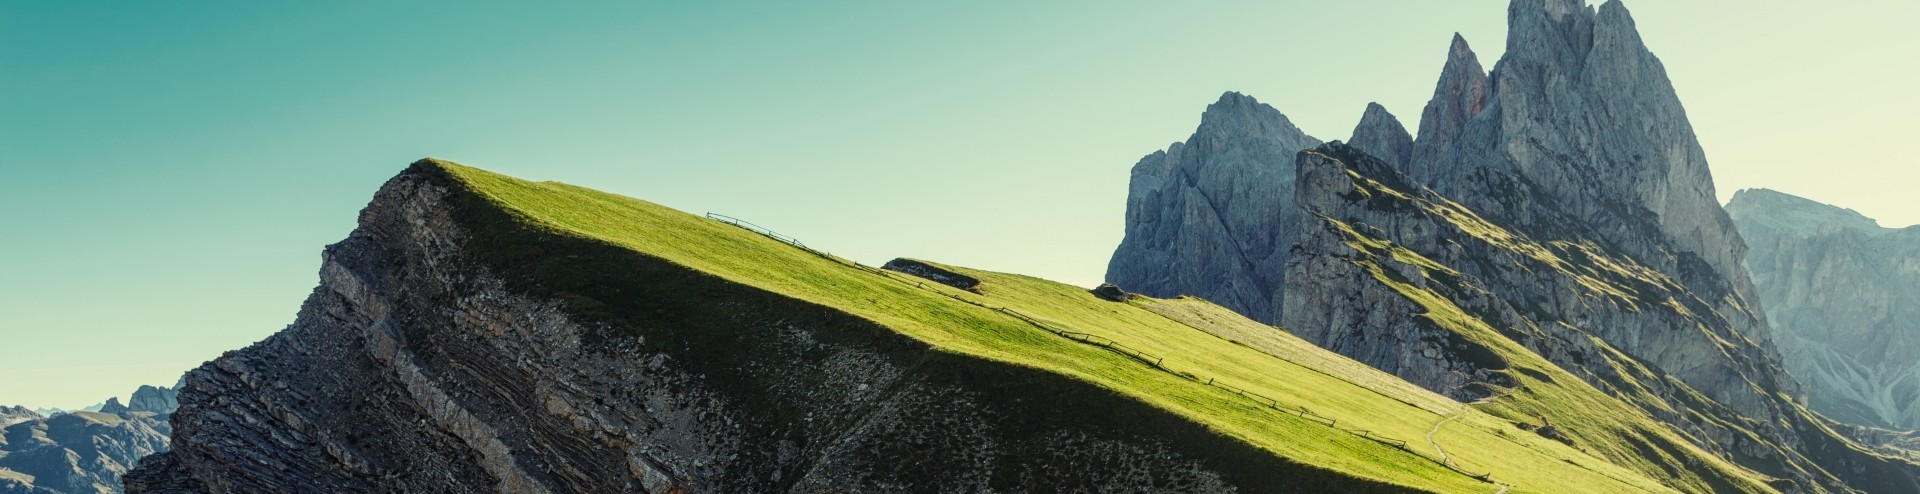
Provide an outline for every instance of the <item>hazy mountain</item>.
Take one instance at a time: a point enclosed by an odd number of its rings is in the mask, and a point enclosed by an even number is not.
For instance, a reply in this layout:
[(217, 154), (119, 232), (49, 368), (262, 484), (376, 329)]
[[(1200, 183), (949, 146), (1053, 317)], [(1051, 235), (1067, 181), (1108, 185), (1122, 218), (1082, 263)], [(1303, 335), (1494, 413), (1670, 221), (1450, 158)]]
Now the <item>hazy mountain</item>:
[(1739, 190), (1727, 207), (1751, 248), (1746, 258), (1788, 369), (1807, 385), (1809, 406), (1832, 417), (1863, 424), (1906, 429), (1920, 428), (1920, 227), (1889, 229), (1854, 211), (1764, 189)]
[(98, 407), (107, 411), (60, 412), (47, 416), (17, 407), (0, 407), (0, 493), (55, 494), (122, 493), (121, 476), (136, 466), (142, 457), (167, 450), (171, 426), (167, 420), (174, 408), (166, 398), (178, 392), (173, 389), (143, 386), (134, 394), (133, 407), (123, 406), (115, 396)]

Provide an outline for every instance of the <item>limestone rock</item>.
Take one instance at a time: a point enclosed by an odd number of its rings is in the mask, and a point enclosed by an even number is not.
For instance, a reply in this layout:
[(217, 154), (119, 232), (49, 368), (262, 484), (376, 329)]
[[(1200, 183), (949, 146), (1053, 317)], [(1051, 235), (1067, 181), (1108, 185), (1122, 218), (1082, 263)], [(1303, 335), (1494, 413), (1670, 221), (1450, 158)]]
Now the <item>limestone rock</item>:
[(1432, 98), (1423, 110), (1419, 124), (1419, 138), (1414, 144), (1413, 152), (1403, 168), (1408, 176), (1423, 184), (1430, 184), (1438, 176), (1442, 158), (1461, 136), (1469, 120), (1480, 113), (1488, 103), (1489, 90), (1487, 74), (1464, 38), (1456, 33), (1452, 39), (1447, 58)]
[(100, 413), (114, 414), (118, 415), (133, 411), (121, 403), (117, 397), (110, 397), (99, 410)]
[(1298, 129), (1279, 111), (1242, 94), (1229, 92), (1207, 108), (1197, 129), (1189, 139), (1147, 156), (1133, 167), (1126, 211), (1126, 235), (1111, 259), (1105, 281), (1156, 298), (1194, 294), (1264, 322), (1277, 321), (1286, 250), (1293, 244), (1298, 213), (1293, 205), (1294, 155), (1321, 142)]
[(1746, 258), (1788, 371), (1806, 384), (1809, 406), (1833, 418), (1861, 424), (1900, 429), (1920, 429), (1920, 336), (1920, 226), (1897, 229), (1885, 228), (1857, 212), (1765, 189), (1740, 190), (1726, 207), (1751, 247)]
[(1399, 120), (1382, 106), (1376, 103), (1370, 103), (1347, 143), (1387, 162), (1396, 166), (1403, 166), (1411, 161), (1414, 150), (1414, 140)]

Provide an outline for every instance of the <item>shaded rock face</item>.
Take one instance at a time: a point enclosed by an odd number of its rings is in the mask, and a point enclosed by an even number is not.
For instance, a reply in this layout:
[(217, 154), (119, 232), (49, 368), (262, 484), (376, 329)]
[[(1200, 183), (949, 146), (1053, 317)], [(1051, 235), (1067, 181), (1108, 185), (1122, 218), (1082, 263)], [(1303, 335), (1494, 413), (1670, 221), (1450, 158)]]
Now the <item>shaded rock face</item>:
[(147, 412), (128, 411), (117, 414), (94, 412), (74, 412), (13, 423), (0, 430), (0, 492), (19, 492), (39, 494), (106, 493), (121, 492), (120, 477), (144, 457), (167, 450), (170, 428), (166, 416)]
[[(1744, 338), (1733, 321), (1673, 277), (1595, 241), (1542, 240), (1480, 215), (1456, 201), (1418, 185), (1390, 165), (1355, 148), (1334, 143), (1300, 154), (1297, 188), (1302, 214), (1301, 240), (1289, 258), (1284, 326), (1303, 338), (1464, 402), (1486, 397), (1491, 391), (1474, 383), (1511, 387), (1507, 361), (1433, 323), (1434, 309), (1409, 290), (1434, 294), (1465, 317), (1474, 318), (1587, 382), (1647, 411), (1704, 449), (1759, 472), (1792, 480), (1797, 489), (1917, 492), (1912, 466), (1866, 454), (1833, 433), (1827, 424), (1783, 398), (1787, 385), (1777, 364), (1767, 367), (1763, 345)], [(1696, 381), (1719, 387), (1726, 398), (1700, 400)], [(1685, 367), (1653, 366), (1655, 360), (1687, 363)]]
[(1756, 189), (1739, 191), (1726, 207), (1750, 246), (1747, 261), (1788, 370), (1806, 385), (1809, 406), (1831, 417), (1859, 424), (1906, 429), (1920, 428), (1920, 290), (1920, 226), (1898, 229), (1882, 228), (1875, 221), (1853, 211), (1773, 191)]
[(1059, 409), (1125, 407), (1108, 393), (1037, 393), (1043, 377), (1029, 371), (948, 355), (858, 318), (617, 249), (606, 253), (624, 278), (649, 280), (626, 294), (640, 300), (702, 293), (711, 303), (662, 303), (658, 310), (620, 328), (567, 311), (564, 302), (519, 291), (476, 251), (479, 198), (418, 164), (380, 190), (351, 237), (326, 249), (318, 286), (291, 327), (251, 347), (234, 352), (189, 373), (179, 399), (173, 452), (151, 458), (129, 477), (129, 492), (1021, 492), (1046, 490), (1117, 492), (1233, 492), (1244, 488), (1197, 458), (1222, 452), (1185, 449), (1139, 432), (1201, 427), (1139, 411), (1061, 419)]
[(1297, 211), (1293, 205), (1294, 155), (1321, 142), (1298, 129), (1280, 112), (1245, 95), (1230, 92), (1208, 107), (1196, 132), (1187, 140), (1145, 157), (1133, 167), (1126, 209), (1125, 236), (1110, 261), (1105, 280), (1130, 291), (1156, 297), (1199, 296), (1264, 322), (1279, 321), (1279, 289), (1283, 284), (1285, 252), (1294, 242)]
[(1348, 144), (1393, 165), (1404, 166), (1411, 161), (1414, 151), (1414, 140), (1397, 118), (1377, 103), (1370, 103), (1353, 132)]

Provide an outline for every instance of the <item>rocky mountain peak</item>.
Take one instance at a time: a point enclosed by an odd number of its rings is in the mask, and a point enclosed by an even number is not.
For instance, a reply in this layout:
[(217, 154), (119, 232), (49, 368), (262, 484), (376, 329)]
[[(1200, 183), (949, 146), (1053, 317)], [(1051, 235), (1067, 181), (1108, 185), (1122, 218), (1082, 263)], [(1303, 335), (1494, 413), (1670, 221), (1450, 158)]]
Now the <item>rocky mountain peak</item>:
[(1321, 141), (1305, 134), (1278, 110), (1239, 92), (1228, 92), (1206, 109), (1195, 132), (1186, 141), (1147, 155), (1133, 167), (1127, 205), (1126, 234), (1110, 262), (1106, 280), (1126, 290), (1158, 297), (1197, 295), (1265, 322), (1276, 322), (1285, 252), (1293, 242), (1298, 212), (1293, 205), (1294, 159), (1297, 152), (1319, 145)]
[(1403, 166), (1411, 160), (1414, 149), (1414, 141), (1412, 136), (1395, 116), (1378, 103), (1369, 103), (1360, 121), (1354, 130), (1348, 144), (1396, 166)]
[(1407, 175), (1423, 183), (1431, 183), (1438, 173), (1439, 162), (1446, 149), (1457, 140), (1469, 120), (1485, 108), (1489, 97), (1488, 75), (1464, 38), (1458, 32), (1453, 37), (1441, 76), (1436, 84), (1433, 97), (1423, 110), (1419, 124), (1419, 139), (1414, 143), (1412, 155), (1403, 165)]
[(127, 406), (130, 410), (169, 414), (178, 408), (178, 387), (171, 388), (142, 385), (132, 395)]
[(1455, 142), (1446, 144), (1431, 183), (1436, 190), (1542, 238), (1581, 237), (1611, 246), (1676, 277), (1704, 299), (1724, 301), (1715, 309), (1733, 318), (1745, 337), (1764, 343), (1770, 338), (1742, 261), (1746, 248), (1717, 199), (1707, 161), (1662, 63), (1645, 47), (1624, 4), (1612, 1), (1595, 10), (1569, 0), (1514, 0), (1509, 10), (1508, 51), (1492, 71), (1488, 107), (1476, 118), (1470, 119)]
[(1234, 139), (1245, 139), (1264, 143), (1293, 145), (1306, 135), (1285, 115), (1274, 107), (1260, 102), (1252, 97), (1238, 92), (1228, 91), (1206, 109), (1201, 118), (1201, 122), (1194, 136), (1186, 142), (1190, 146), (1203, 146), (1206, 152), (1223, 152), (1238, 144)]
[(120, 402), (117, 397), (110, 397), (102, 407), (99, 413), (116, 414), (121, 414), (128, 413), (132, 410)]
[(1513, 0), (1509, 7), (1509, 36), (1507, 42), (1507, 58), (1517, 57), (1561, 61), (1574, 61), (1576, 66), (1592, 48), (1596, 14), (1594, 9), (1585, 5), (1582, 0)]

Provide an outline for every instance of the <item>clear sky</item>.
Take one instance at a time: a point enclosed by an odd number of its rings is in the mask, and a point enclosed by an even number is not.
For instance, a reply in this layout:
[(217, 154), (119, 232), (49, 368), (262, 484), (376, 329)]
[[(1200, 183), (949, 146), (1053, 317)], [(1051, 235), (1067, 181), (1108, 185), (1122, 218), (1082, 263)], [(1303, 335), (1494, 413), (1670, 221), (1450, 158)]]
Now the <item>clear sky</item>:
[[(321, 246), (344, 237), (375, 188), (414, 159), (433, 155), (527, 178), (565, 181), (646, 199), (692, 212), (715, 211), (745, 218), (870, 264), (910, 255), (1085, 284), (1097, 283), (1120, 236), (1128, 168), (1143, 155), (1189, 135), (1203, 107), (1229, 89), (1272, 103), (1317, 137), (1343, 140), (1369, 101), (1380, 101), (1414, 128), (1454, 32), (1464, 33), (1490, 68), (1504, 44), (1506, 0), (841, 2), (269, 2), (247, 1), (123, 2), (0, 0), (0, 403), (77, 408), (146, 384), (170, 384), (185, 370), (284, 328), (316, 281)], [(1665, 61), (1708, 151), (1723, 198), (1744, 187), (1770, 187), (1857, 209), (1891, 227), (1920, 222), (1913, 143), (1920, 111), (1919, 1), (1860, 0), (1839, 8), (1817, 2), (1630, 1), (1645, 39)]]

